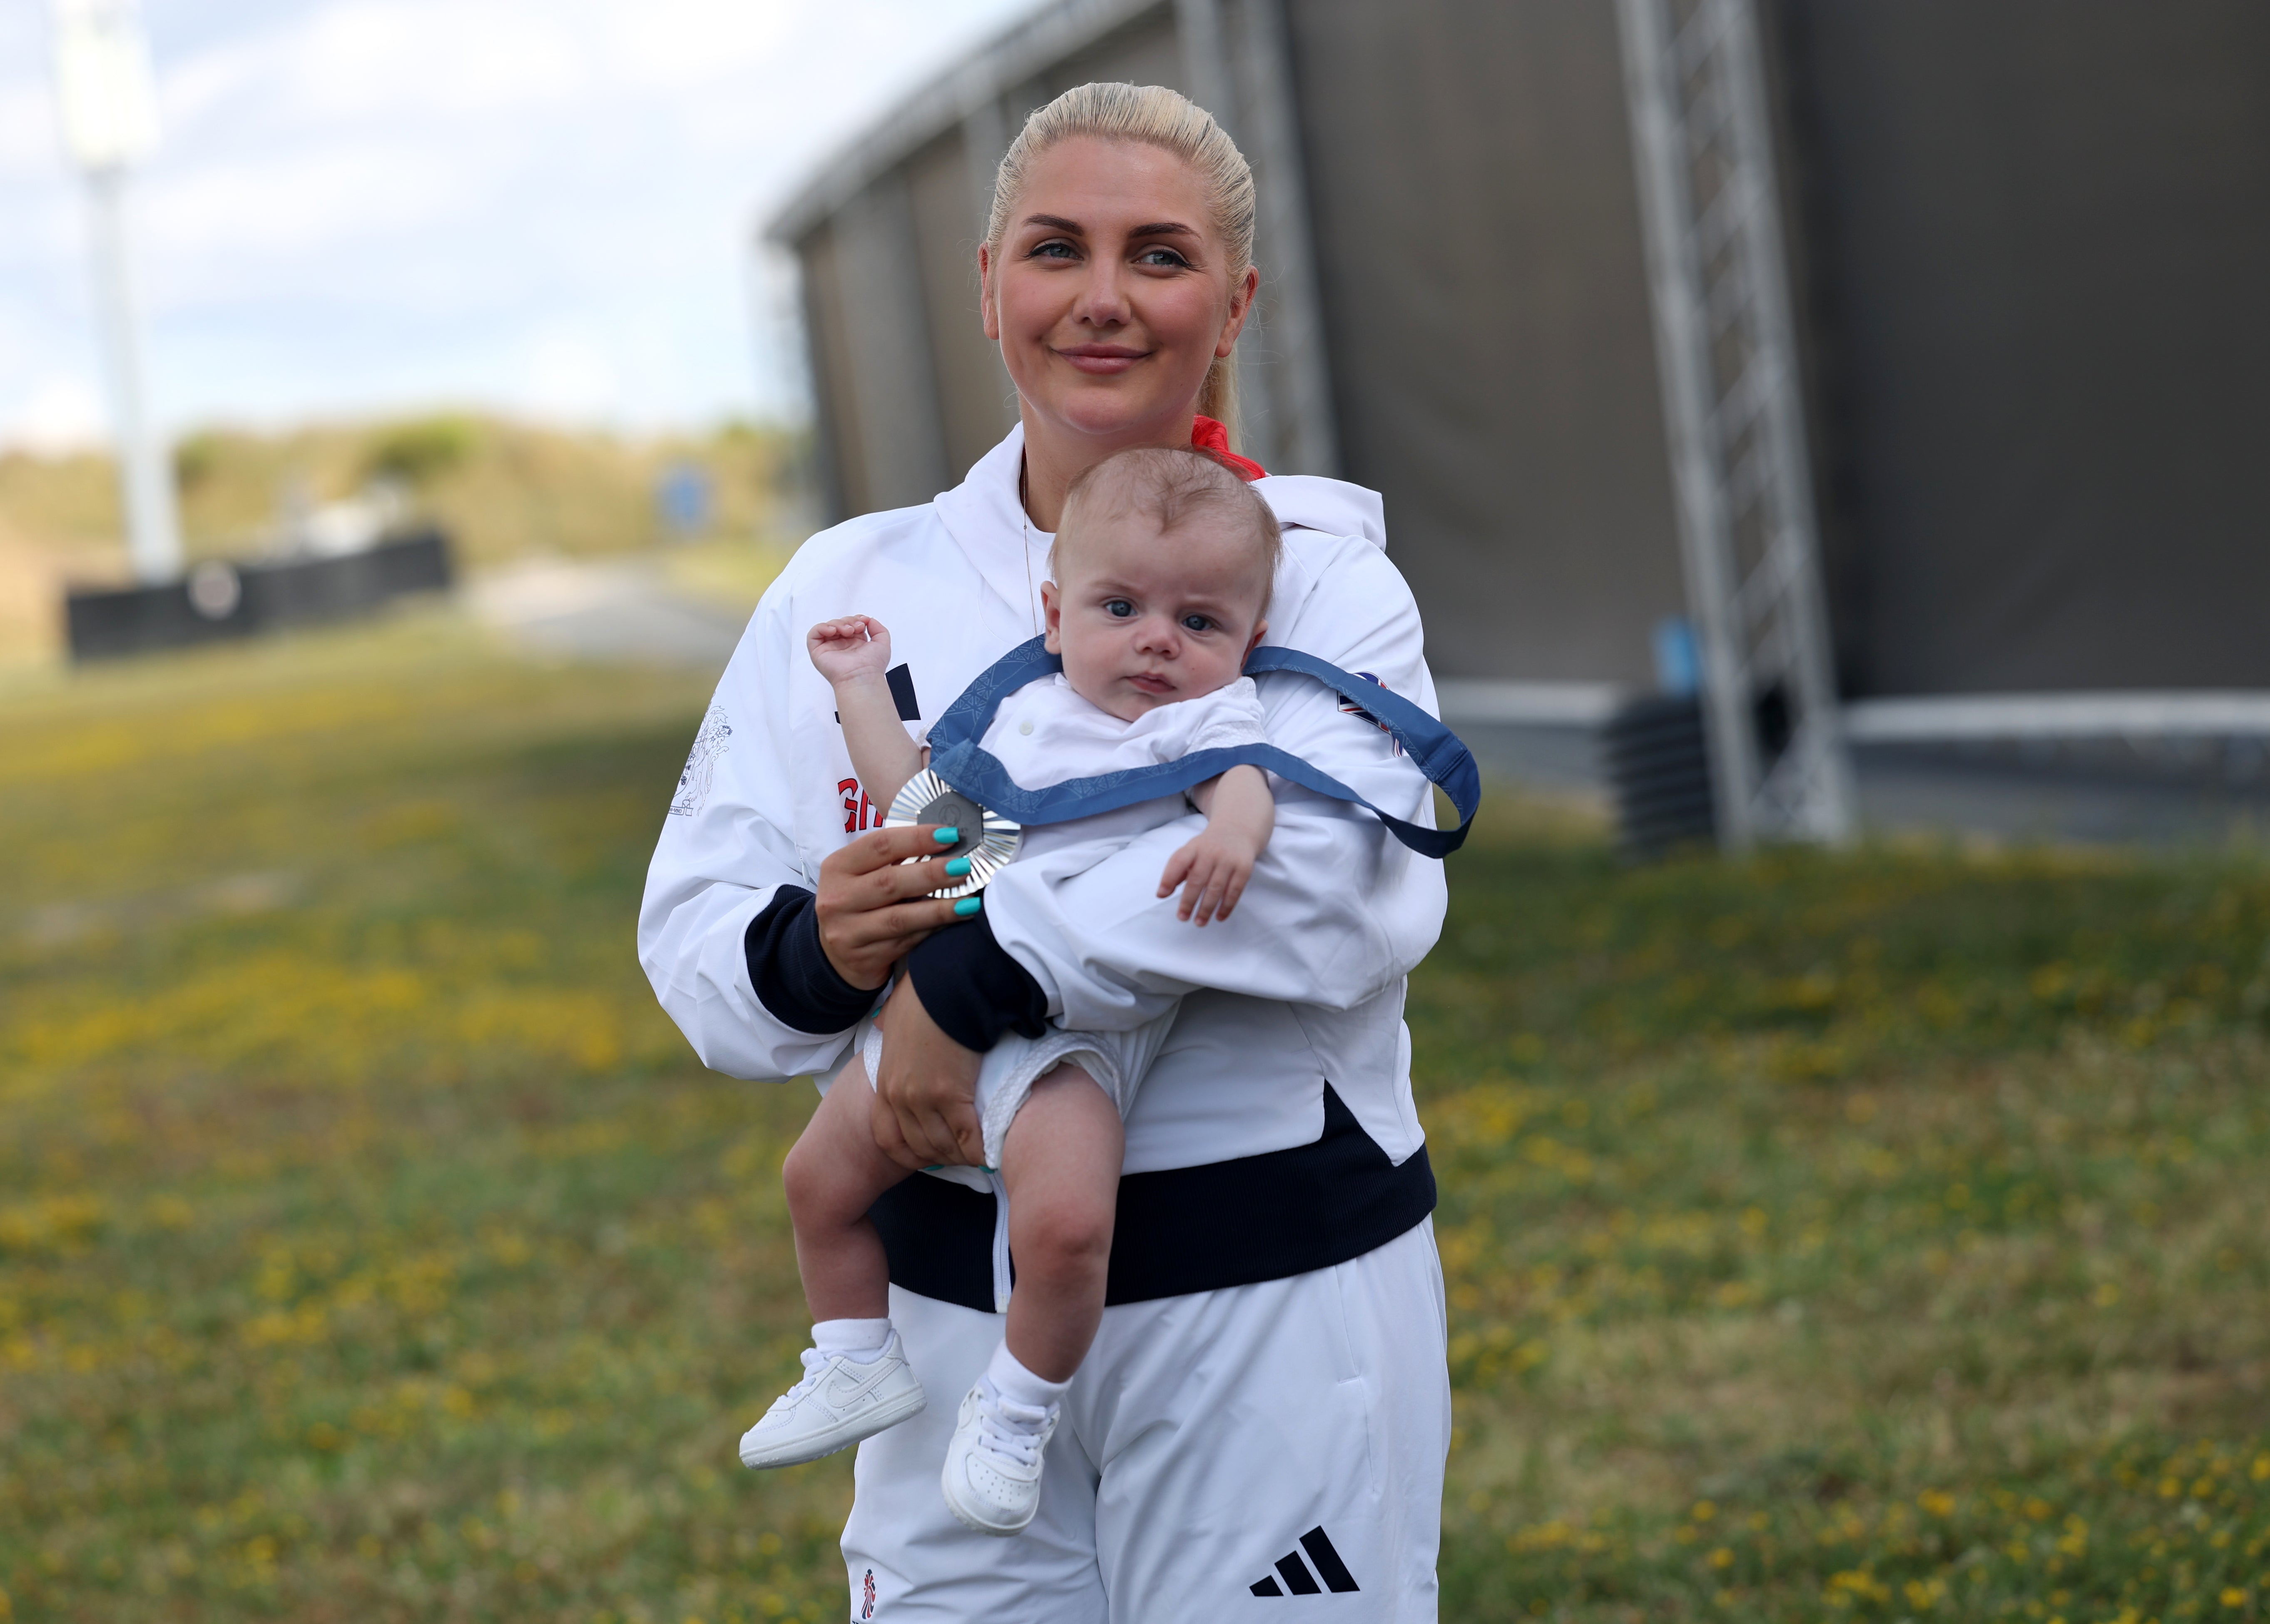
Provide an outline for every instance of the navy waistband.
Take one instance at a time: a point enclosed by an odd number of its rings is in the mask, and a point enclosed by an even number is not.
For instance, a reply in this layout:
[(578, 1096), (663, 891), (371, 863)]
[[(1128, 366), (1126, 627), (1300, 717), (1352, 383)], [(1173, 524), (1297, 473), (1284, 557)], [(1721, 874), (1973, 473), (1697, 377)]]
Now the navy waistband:
[[(1347, 1261), (1398, 1237), (1423, 1220), (1436, 1205), (1435, 1183), (1424, 1146), (1399, 1165), (1366, 1132), (1335, 1090), (1325, 1085), (1324, 1132), (1311, 1144), (1216, 1163), (1130, 1175), (1122, 1178), (1105, 1301), (1116, 1305), (1282, 1279)], [(991, 1258), (996, 1205), (992, 1196), (955, 1183), (917, 1175), (887, 1191), (870, 1211), (888, 1257), (892, 1283), (921, 1295), (986, 1312), (994, 1310)]]

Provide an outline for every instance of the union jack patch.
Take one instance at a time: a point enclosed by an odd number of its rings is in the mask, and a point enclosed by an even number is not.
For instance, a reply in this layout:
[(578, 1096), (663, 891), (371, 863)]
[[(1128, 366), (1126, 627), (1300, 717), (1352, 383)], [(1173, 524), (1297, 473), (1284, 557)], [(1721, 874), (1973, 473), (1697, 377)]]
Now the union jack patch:
[[(1344, 693), (1339, 696), (1339, 708), (1342, 713), (1359, 717), (1390, 733), (1393, 753), (1398, 756), (1404, 753), (1400, 740), (1393, 736), (1391, 730), (1374, 715)], [(1384, 685), (1376, 674), (1369, 671), (1358, 671), (1354, 674), (1384, 689)]]

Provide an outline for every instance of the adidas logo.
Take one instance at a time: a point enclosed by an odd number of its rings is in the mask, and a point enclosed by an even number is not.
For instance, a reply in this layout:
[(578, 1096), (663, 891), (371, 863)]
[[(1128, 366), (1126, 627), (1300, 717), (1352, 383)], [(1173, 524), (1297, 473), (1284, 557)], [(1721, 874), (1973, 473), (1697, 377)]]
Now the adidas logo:
[[(1300, 1537), (1300, 1550), (1289, 1553), (1272, 1564), (1283, 1582), (1281, 1588), (1278, 1576), (1266, 1576), (1249, 1587), (1255, 1596), (1313, 1595), (1326, 1591), (1335, 1593), (1356, 1592), (1361, 1589), (1320, 1525)], [(1305, 1551), (1316, 1571), (1302, 1562), (1301, 1551)]]

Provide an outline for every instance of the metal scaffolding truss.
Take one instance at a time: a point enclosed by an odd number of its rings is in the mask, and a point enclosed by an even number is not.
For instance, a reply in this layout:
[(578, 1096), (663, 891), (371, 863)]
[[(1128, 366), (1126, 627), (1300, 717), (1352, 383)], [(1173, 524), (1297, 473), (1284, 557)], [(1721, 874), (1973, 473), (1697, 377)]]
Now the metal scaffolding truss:
[(1255, 167), (1258, 190), (1256, 256), (1264, 278), (1259, 299), (1242, 343), (1250, 388), (1243, 426), (1261, 461), (1278, 471), (1336, 476), (1339, 471), (1325, 336), (1317, 280), (1284, 0), (1175, 0), (1174, 8), (1189, 94), (1218, 118)]
[(1836, 704), (1754, 0), (1617, 0), (1684, 571), (1699, 648), (1718, 839), (1732, 850), (1777, 839), (1843, 842), (1854, 828), (1852, 778)]

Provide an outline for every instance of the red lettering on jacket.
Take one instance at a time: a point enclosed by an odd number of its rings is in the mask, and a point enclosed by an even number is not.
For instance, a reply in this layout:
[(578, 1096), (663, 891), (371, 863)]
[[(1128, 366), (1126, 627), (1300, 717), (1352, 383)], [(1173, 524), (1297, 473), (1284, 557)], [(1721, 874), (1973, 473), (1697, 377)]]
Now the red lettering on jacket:
[(844, 831), (847, 834), (855, 834), (865, 829), (882, 827), (885, 816), (883, 809), (876, 806), (860, 786), (857, 778), (848, 777), (839, 781), (836, 786), (845, 814)]

